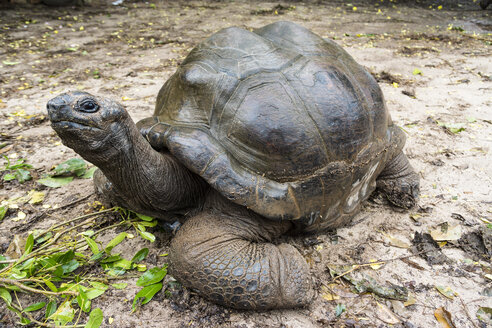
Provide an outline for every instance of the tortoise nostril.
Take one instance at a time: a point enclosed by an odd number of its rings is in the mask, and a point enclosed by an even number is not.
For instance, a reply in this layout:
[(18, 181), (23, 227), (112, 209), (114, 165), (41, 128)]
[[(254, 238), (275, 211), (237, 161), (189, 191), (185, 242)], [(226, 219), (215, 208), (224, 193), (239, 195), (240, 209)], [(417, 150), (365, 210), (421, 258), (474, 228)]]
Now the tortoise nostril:
[(66, 105), (65, 101), (62, 101), (64, 100), (59, 98), (61, 97), (57, 97), (52, 99), (47, 102), (47, 110), (50, 111), (59, 111), (62, 107)]

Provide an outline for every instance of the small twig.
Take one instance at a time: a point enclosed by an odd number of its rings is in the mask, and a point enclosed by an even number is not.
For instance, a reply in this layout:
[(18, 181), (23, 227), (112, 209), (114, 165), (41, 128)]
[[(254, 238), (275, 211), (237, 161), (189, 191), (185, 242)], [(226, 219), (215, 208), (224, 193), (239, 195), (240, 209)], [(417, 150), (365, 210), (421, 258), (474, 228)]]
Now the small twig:
[(17, 261), (17, 259), (13, 259), (9, 260), (2, 260), (1, 259), (0, 264), (4, 264), (13, 263)]
[[(106, 277), (102, 278), (94, 277), (84, 277), (84, 280), (89, 280), (106, 282), (110, 280), (122, 280), (134, 278), (138, 278), (141, 276), (139, 275), (124, 275), (126, 276), (114, 277)], [(65, 277), (69, 279), (71, 278), (74, 279), (71, 277)]]
[(384, 261), (378, 261), (380, 262), (376, 262), (360, 264), (352, 265), (352, 268), (338, 275), (331, 280), (330, 283), (333, 282), (338, 279), (360, 268), (365, 267), (372, 265), (386, 264), (385, 263)]
[(9, 287), (5, 285), (8, 284), (14, 285), (24, 290), (29, 291), (35, 293), (49, 295), (55, 296), (62, 295), (69, 295), (78, 296), (78, 292), (72, 291), (57, 292), (47, 291), (36, 289), (25, 285), (21, 283), (16, 280), (0, 278), (0, 282), (3, 286), (7, 287)]
[(51, 227), (45, 233), (49, 231), (52, 231), (61, 226), (66, 225), (72, 222), (76, 221), (93, 216), (100, 214), (105, 214), (103, 213), (111, 212), (115, 210), (114, 206), (113, 208), (108, 209), (97, 212), (91, 213), (68, 220), (60, 223)]
[(94, 194), (92, 193), (83, 197), (73, 201), (67, 204), (65, 204), (57, 208), (52, 208), (47, 211), (49, 211), (58, 210), (72, 206), (89, 198)]
[(458, 298), (459, 298), (462, 305), (464, 309), (465, 313), (469, 320), (475, 328), (479, 328), (472, 319), (472, 318), (465, 303), (464, 302), (461, 297), (458, 296)]

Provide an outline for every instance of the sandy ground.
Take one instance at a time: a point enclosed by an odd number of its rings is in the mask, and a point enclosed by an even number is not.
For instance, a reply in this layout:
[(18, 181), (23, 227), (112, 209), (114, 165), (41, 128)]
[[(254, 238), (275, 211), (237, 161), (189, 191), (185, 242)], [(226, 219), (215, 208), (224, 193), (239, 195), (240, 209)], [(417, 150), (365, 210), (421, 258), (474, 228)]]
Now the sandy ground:
[[(492, 207), (492, 60), (492, 8), (482, 11), (474, 1), (377, 1), (288, 2), (280, 4), (276, 2), (125, 2), (119, 6), (96, 2), (84, 7), (49, 8), (43, 5), (4, 5), (0, 11), (0, 133), (1, 153), (12, 158), (26, 158), (34, 167), (34, 180), (60, 162), (76, 155), (63, 146), (44, 116), (47, 100), (64, 91), (77, 89), (112, 97), (124, 104), (136, 121), (151, 115), (158, 90), (192, 48), (205, 37), (222, 28), (234, 25), (253, 29), (278, 20), (291, 20), (337, 42), (378, 78), (394, 121), (407, 132), (406, 152), (421, 179), (420, 206), (410, 211), (397, 211), (377, 195), (367, 202), (350, 226), (316, 236), (290, 238), (311, 263), (319, 295), (309, 308), (258, 313), (229, 310), (212, 304), (187, 291), (167, 299), (163, 292), (136, 313), (130, 314), (130, 303), (138, 289), (131, 278), (127, 289), (110, 291), (94, 301), (94, 305), (102, 308), (105, 315), (104, 327), (388, 327), (441, 327), (433, 314), (440, 306), (449, 311), (456, 327), (485, 327), (474, 315), (480, 306), (491, 306), (490, 229), (484, 222), (491, 219)], [(86, 197), (84, 201), (46, 215), (42, 220), (35, 220), (45, 209), (40, 205), (21, 204), (20, 208), (28, 217), (16, 222), (17, 210), (11, 210), (0, 224), (0, 254), (4, 252), (15, 234), (46, 227), (60, 220), (83, 214), (95, 199), (91, 180), (77, 180), (59, 189), (48, 189), (44, 204), (61, 206)], [(386, 265), (376, 270), (367, 265), (355, 271), (354, 280), (369, 275), (383, 286), (397, 285), (407, 288), (416, 300), (413, 305), (376, 296), (372, 293), (356, 294), (347, 281), (332, 281), (327, 266), (363, 264), (371, 260), (384, 260)], [(484, 249), (461, 239), (440, 244), (446, 259), (440, 264), (432, 264), (412, 241), (416, 233), (427, 233), (446, 221), (450, 227), (458, 226), (461, 236), (473, 232), (486, 243)], [(156, 230), (157, 240), (154, 244), (135, 239), (116, 250), (125, 254), (145, 246), (150, 248), (150, 262), (165, 263), (165, 258), (155, 256), (166, 252), (171, 235)], [(43, 189), (34, 181), (24, 183), (0, 182), (0, 201), (22, 196), (32, 189)], [(14, 327), (16, 317), (0, 306), (0, 326)], [(451, 300), (438, 292), (436, 286), (449, 286), (455, 295)], [(335, 310), (336, 304), (343, 304), (347, 310), (337, 318)], [(328, 286), (337, 299), (330, 301), (324, 286)], [(109, 233), (101, 239), (111, 239), (116, 233)]]

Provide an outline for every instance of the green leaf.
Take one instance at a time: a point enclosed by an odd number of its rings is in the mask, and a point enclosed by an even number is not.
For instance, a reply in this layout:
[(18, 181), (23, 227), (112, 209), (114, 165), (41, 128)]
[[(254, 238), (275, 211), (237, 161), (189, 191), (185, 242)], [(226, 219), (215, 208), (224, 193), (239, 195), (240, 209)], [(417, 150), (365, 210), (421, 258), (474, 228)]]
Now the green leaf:
[(58, 188), (65, 185), (69, 184), (73, 179), (73, 177), (49, 177), (41, 179), (40, 179), (36, 181), (37, 183), (53, 188)]
[(141, 287), (150, 285), (159, 282), (166, 276), (167, 272), (167, 265), (166, 265), (161, 268), (157, 267), (155, 267), (145, 272), (137, 281), (136, 285)]
[(417, 68), (416, 67), (413, 71), (413, 75), (423, 75), (421, 70)]
[(21, 62), (16, 62), (4, 60), (5, 61), (2, 61), (3, 64), (9, 66), (11, 66), (19, 64)]
[(122, 259), (123, 258), (119, 255), (121, 254), (115, 254), (113, 255), (112, 255), (102, 260), (101, 259), (101, 263), (110, 263), (118, 261)]
[(48, 288), (54, 292), (58, 292), (58, 290), (56, 286), (50, 281), (45, 279), (46, 280), (43, 280), (45, 284), (46, 284)]
[[(6, 263), (2, 263), (4, 264), (0, 264), (0, 270), (3, 269), (3, 268), (8, 266), (8, 264)], [(0, 261), (4, 261), (8, 259), (7, 258), (1, 255), (0, 256)]]
[(84, 174), (80, 176), (80, 178), (87, 179), (91, 179), (93, 177), (94, 173), (97, 169), (97, 167), (92, 167), (88, 169)]
[(29, 180), (32, 179), (30, 172), (24, 169), (17, 169), (15, 172), (16, 179), (21, 183), (25, 183), (24, 182)]
[(64, 275), (68, 273), (72, 272), (78, 268), (80, 264), (79, 263), (77, 260), (74, 259), (69, 262), (61, 266)]
[(4, 218), (9, 208), (8, 205), (3, 205), (5, 206), (0, 206), (0, 220), (1, 222)]
[(52, 175), (55, 176), (66, 175), (70, 175), (75, 174), (76, 176), (80, 176), (84, 174), (86, 170), (87, 165), (85, 161), (79, 158), (74, 158), (66, 161), (56, 166), (54, 170)]
[(89, 282), (94, 288), (87, 289), (85, 292), (89, 300), (95, 299), (96, 298), (103, 294), (109, 287), (109, 286), (103, 283), (93, 281), (89, 281)]
[(7, 174), (6, 173), (3, 177), (3, 180), (6, 181), (10, 181), (16, 179), (16, 176), (14, 174), (10, 173)]
[[(132, 305), (132, 309), (133, 311), (136, 309), (137, 303), (141, 301), (142, 306), (143, 305), (147, 303), (152, 299), (155, 294), (161, 290), (163, 286), (161, 282), (156, 284), (145, 287), (137, 293), (133, 301)], [(143, 299), (142, 301), (139, 299)]]
[(84, 288), (79, 287), (78, 294), (76, 299), (79, 306), (84, 312), (89, 312), (91, 307), (91, 302), (86, 294), (83, 289)]
[(149, 216), (144, 215), (139, 213), (136, 213), (137, 217), (144, 221), (149, 221), (149, 222), (154, 220), (155, 219)]
[(139, 233), (141, 236), (143, 238), (150, 241), (150, 242), (154, 242), (155, 241), (155, 237), (152, 233), (141, 231), (139, 229)]
[(75, 310), (72, 308), (70, 299), (66, 299), (58, 308), (49, 318), (50, 319), (54, 321), (56, 325), (65, 325), (73, 320), (75, 315)]
[(136, 263), (141, 261), (146, 258), (149, 252), (149, 250), (148, 248), (144, 248), (140, 250), (134, 255), (135, 256), (131, 259), (131, 263), (132, 262)]
[(346, 308), (344, 304), (337, 304), (336, 309), (335, 307), (335, 311), (336, 317), (342, 316), (340, 315), (347, 310), (346, 309)]
[(463, 123), (448, 123), (437, 121), (438, 125), (444, 127), (454, 134), (456, 134), (460, 132), (465, 131), (465, 128)]
[(128, 283), (115, 283), (111, 285), (113, 287), (117, 289), (123, 289), (127, 287)]
[(157, 220), (156, 220), (149, 222), (145, 221), (141, 221), (138, 223), (136, 224), (138, 225), (140, 230), (143, 231), (145, 231), (145, 228), (140, 228), (140, 226), (145, 227), (154, 227), (158, 224)]
[(52, 314), (56, 312), (57, 306), (56, 300), (53, 300), (49, 302), (46, 308), (45, 318), (47, 318), (51, 316)]
[(31, 253), (34, 243), (34, 238), (32, 234), (29, 234), (29, 235), (26, 241), (24, 255)]
[(0, 298), (1, 298), (8, 304), (6, 305), (10, 305), (12, 301), (12, 298), (9, 291), (5, 288), (4, 287), (0, 287)]
[(91, 250), (94, 255), (99, 253), (100, 251), (98, 246), (96, 242), (92, 239), (84, 235), (85, 236), (83, 236)]
[(122, 268), (118, 268), (108, 267), (106, 273), (111, 276), (120, 276), (125, 274), (126, 272), (126, 270)]
[(46, 304), (45, 302), (40, 302), (33, 304), (29, 306), (22, 310), (25, 312), (30, 312), (39, 310), (43, 308)]
[(103, 294), (104, 294), (105, 290), (95, 289), (97, 288), (92, 288), (90, 289), (89, 289), (85, 292), (88, 299), (91, 300), (96, 298)]
[(69, 250), (69, 251), (62, 253), (55, 254), (54, 253), (53, 258), (57, 264), (65, 264), (73, 260), (75, 256), (75, 254), (73, 250)]
[(114, 262), (113, 262), (112, 266), (116, 268), (121, 268), (126, 270), (130, 270), (132, 267), (133, 263), (130, 261), (125, 259), (121, 259), (121, 260)]
[(105, 251), (109, 253), (113, 248), (124, 240), (128, 234), (126, 232), (122, 232), (109, 242), (105, 248)]
[(492, 308), (488, 307), (480, 307), (476, 313), (476, 315), (480, 322), (482, 322), (486, 324), (487, 326), (492, 325)]
[(99, 308), (95, 308), (97, 309), (92, 310), (89, 316), (89, 319), (87, 323), (84, 327), (85, 328), (98, 328), (102, 324), (103, 318), (103, 313), (101, 309)]

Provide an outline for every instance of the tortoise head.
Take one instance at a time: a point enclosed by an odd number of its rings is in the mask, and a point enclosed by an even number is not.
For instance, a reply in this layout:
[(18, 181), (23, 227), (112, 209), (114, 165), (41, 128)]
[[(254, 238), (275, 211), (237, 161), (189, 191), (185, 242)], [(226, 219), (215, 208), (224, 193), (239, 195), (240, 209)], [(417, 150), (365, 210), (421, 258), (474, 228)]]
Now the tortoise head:
[(120, 150), (131, 144), (129, 131), (133, 122), (124, 108), (118, 103), (106, 98), (94, 96), (88, 93), (75, 91), (61, 94), (54, 98), (48, 101), (47, 106), (48, 115), (51, 121), (51, 126), (57, 133), (62, 140), (63, 144), (71, 148), (83, 157), (95, 164), (100, 160), (109, 159)]

